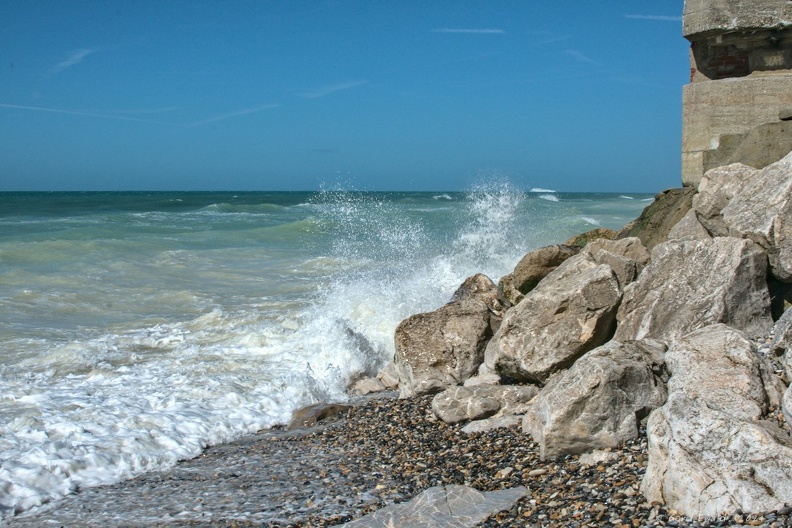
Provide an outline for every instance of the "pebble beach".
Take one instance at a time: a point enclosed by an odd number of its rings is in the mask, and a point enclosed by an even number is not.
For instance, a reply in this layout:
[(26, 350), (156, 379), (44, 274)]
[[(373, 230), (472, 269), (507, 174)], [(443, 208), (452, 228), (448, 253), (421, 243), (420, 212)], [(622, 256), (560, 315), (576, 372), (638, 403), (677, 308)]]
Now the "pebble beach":
[[(690, 519), (644, 500), (639, 490), (647, 459), (646, 437), (640, 437), (617, 449), (601, 452), (596, 459), (576, 456), (541, 462), (537, 444), (517, 426), (470, 434), (461, 432), (462, 424), (446, 425), (431, 414), (431, 395), (401, 400), (391, 394), (356, 405), (337, 421), (302, 431), (273, 430), (236, 442), (210, 448), (197, 458), (179, 464), (171, 470), (146, 474), (111, 486), (91, 488), (25, 516), (9, 520), (9, 527), (63, 526), (68, 527), (152, 527), (217, 526), (318, 527), (339, 525), (393, 503), (406, 501), (428, 487), (446, 484), (464, 484), (486, 492), (523, 485), (531, 491), (510, 510), (495, 514), (478, 526), (594, 527), (599, 526), (639, 527), (646, 526), (792, 526), (792, 507), (755, 516), (738, 512), (713, 519)], [(779, 411), (774, 409), (767, 418), (784, 425)]]

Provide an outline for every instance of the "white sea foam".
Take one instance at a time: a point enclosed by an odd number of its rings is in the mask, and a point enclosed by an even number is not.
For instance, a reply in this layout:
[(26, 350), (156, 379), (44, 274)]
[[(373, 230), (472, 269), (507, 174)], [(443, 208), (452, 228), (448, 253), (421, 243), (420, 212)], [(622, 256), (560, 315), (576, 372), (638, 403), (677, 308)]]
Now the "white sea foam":
[(586, 223), (591, 225), (600, 226), (601, 222), (593, 218), (589, 217), (581, 217), (582, 220)]
[[(393, 356), (393, 329), (407, 315), (440, 307), (466, 276), (483, 271), (495, 279), (509, 271), (531, 243), (522, 195), (503, 183), (480, 188), (454, 209), (415, 207), (420, 214), (408, 214), (403, 205), (354, 194), (329, 194), (298, 209), (312, 216), (292, 219), (293, 209), (282, 209), (282, 223), (265, 228), (249, 224), (251, 207), (212, 216), (212, 222), (222, 222), (216, 233), (196, 220), (197, 213), (126, 215), (131, 230), (112, 245), (90, 239), (79, 244), (43, 242), (44, 246), (7, 246), (19, 262), (41, 262), (42, 274), (32, 265), (8, 275), (24, 286), (12, 291), (0, 290), (29, 321), (20, 320), (13, 335), (2, 335), (8, 352), (0, 369), (0, 511), (24, 511), (83, 487), (113, 482), (174, 464), (177, 460), (197, 455), (205, 447), (287, 421), (294, 409), (311, 401), (344, 399), (347, 382), (360, 373), (373, 373)], [(166, 236), (140, 240), (138, 223), (151, 231), (167, 225)]]
[(560, 201), (558, 197), (556, 195), (552, 194), (543, 194), (539, 195), (540, 200), (541, 199), (553, 202), (558, 202)]
[(634, 200), (634, 197), (629, 196), (625, 195), (619, 195), (619, 197), (623, 199)]

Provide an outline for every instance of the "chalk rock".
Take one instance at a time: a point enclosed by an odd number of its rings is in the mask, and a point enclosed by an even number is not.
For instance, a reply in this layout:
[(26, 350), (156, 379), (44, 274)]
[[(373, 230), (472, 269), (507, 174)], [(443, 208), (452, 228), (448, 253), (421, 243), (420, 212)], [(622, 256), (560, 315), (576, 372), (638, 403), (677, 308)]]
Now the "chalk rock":
[(699, 220), (695, 211), (692, 208), (671, 230), (668, 235), (668, 240), (703, 240), (713, 238)]
[(488, 369), (513, 379), (544, 383), (552, 373), (566, 368), (586, 352), (608, 341), (612, 335), (616, 310), (621, 297), (619, 282), (610, 266), (598, 264), (589, 252), (583, 252), (565, 261), (550, 274), (516, 306), (507, 312), (500, 327), (486, 347), (485, 364)]
[(395, 362), (399, 377), (399, 389), (401, 398), (439, 391), (449, 386), (461, 384), (475, 373), (483, 360), (485, 347), (492, 334), (490, 323), (490, 309), (483, 302), (476, 300), (464, 300), (448, 304), (433, 312), (414, 315), (398, 324), (395, 334)]
[(723, 220), (728, 227), (730, 235), (750, 238), (767, 251), (770, 264), (770, 269), (774, 277), (783, 282), (792, 282), (792, 152), (781, 160), (762, 169), (759, 174), (752, 178), (742, 191), (733, 197), (722, 211)]
[(637, 281), (627, 286), (617, 315), (618, 325), (614, 339), (624, 341), (651, 338), (669, 341), (698, 328), (721, 322), (755, 335), (765, 332), (773, 324), (770, 315), (770, 300), (766, 280), (766, 255), (757, 245), (748, 240), (726, 237), (720, 237), (709, 240), (691, 240), (671, 241), (658, 245), (652, 253), (652, 262), (644, 270)]
[(452, 296), (451, 302), (458, 302), (471, 300), (483, 302), (490, 310), (491, 314), (490, 319), (490, 323), (494, 331), (498, 326), (505, 310), (504, 305), (498, 300), (498, 287), (488, 276), (481, 274), (477, 274), (466, 279), (455, 292)]
[(449, 424), (467, 420), (476, 420), (486, 418), (496, 414), (503, 415), (525, 414), (530, 403), (539, 391), (538, 387), (532, 386), (500, 385), (481, 385), (471, 387), (451, 387), (435, 396), (432, 402), (432, 410), (437, 417)]
[(769, 422), (759, 421), (771, 400), (765, 391), (759, 357), (745, 334), (721, 324), (698, 329), (674, 342), (666, 353), (666, 365), (672, 375), (668, 383), (669, 396), (667, 403), (650, 414), (647, 427), (649, 462), (641, 488), (648, 500), (664, 502), (667, 507), (689, 516), (714, 516), (739, 509), (745, 512), (771, 511), (792, 501), (792, 441), (787, 433)]
[(539, 393), (523, 421), (523, 430), (531, 435), (539, 445), (541, 459), (553, 458), (561, 455), (582, 453), (595, 449), (614, 448), (627, 440), (637, 437), (641, 419), (647, 416), (649, 412), (665, 403), (666, 393), (662, 367), (665, 345), (656, 341), (649, 340), (623, 343), (612, 341), (587, 353), (567, 370), (553, 377)]
[(489, 492), (481, 492), (472, 488), (460, 485), (445, 485), (427, 489), (408, 502), (388, 506), (342, 526), (352, 528), (377, 528), (400, 527), (423, 528), (463, 528), (475, 526), (497, 512), (511, 509), (516, 502), (529, 492), (525, 487), (519, 487)]

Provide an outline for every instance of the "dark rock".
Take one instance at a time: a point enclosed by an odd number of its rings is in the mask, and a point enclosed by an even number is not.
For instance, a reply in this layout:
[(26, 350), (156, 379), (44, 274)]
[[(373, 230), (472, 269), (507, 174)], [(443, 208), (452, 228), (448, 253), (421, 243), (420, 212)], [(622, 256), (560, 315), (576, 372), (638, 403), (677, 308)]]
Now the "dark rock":
[(637, 237), (641, 240), (645, 247), (650, 251), (657, 245), (666, 241), (671, 230), (687, 213), (690, 209), (696, 189), (687, 187), (686, 188), (668, 189), (656, 195), (654, 202), (644, 209), (639, 217), (625, 226), (618, 234), (618, 238)]
[(321, 422), (330, 420), (335, 418), (340, 414), (348, 411), (351, 407), (350, 405), (340, 404), (316, 403), (302, 408), (296, 411), (293, 416), (287, 427), (288, 430), (292, 430), (313, 427)]

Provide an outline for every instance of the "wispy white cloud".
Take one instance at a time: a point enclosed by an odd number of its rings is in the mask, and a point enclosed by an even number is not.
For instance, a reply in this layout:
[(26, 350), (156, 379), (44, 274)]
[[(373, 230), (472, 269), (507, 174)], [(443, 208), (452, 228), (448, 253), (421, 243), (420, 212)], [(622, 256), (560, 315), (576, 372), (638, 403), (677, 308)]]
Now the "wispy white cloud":
[(266, 104), (255, 106), (240, 110), (222, 114), (190, 124), (191, 127), (196, 127), (224, 120), (231, 118), (255, 113), (282, 106), (278, 104)]
[(167, 122), (136, 118), (103, 113), (99, 113), (82, 111), (23, 105), (0, 103), (0, 108), (40, 112), (54, 113), (70, 115), (84, 116), (88, 117), (148, 123), (165, 125), (176, 126), (176, 124)]
[(599, 65), (599, 63), (578, 50), (572, 49), (567, 49), (564, 53), (580, 63), (590, 64), (595, 65)]
[(52, 68), (51, 73), (54, 74), (61, 72), (83, 61), (88, 56), (97, 51), (96, 49), (90, 49), (82, 48), (71, 51), (69, 57)]
[(468, 34), (504, 34), (507, 32), (502, 29), (492, 28), (436, 28), (431, 30), (431, 32), (440, 33)]
[(369, 83), (369, 80), (359, 80), (353, 81), (322, 86), (313, 90), (299, 94), (301, 97), (310, 99), (323, 97), (333, 93), (357, 87)]
[(649, 14), (628, 14), (624, 17), (630, 19), (643, 20), (662, 21), (681, 22), (682, 20), (682, 16), (653, 15)]

